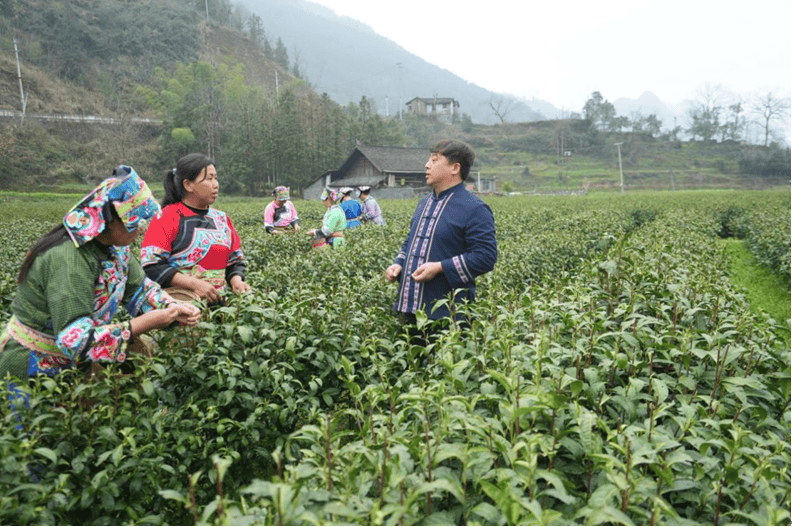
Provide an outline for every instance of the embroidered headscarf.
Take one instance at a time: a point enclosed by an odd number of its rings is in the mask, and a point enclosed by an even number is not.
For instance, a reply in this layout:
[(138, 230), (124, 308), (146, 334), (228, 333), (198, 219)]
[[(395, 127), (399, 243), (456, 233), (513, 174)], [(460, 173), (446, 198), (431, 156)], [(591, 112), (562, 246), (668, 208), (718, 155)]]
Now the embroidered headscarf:
[(346, 196), (350, 195), (353, 191), (354, 189), (350, 187), (342, 187), (339, 191), (341, 194)]
[(277, 201), (286, 201), (290, 199), (290, 191), (289, 187), (281, 186), (277, 186), (273, 191), (273, 195)]
[(359, 186), (358, 189), (359, 194), (368, 193), (370, 193), (371, 189), (371, 186)]
[(158, 215), (161, 209), (147, 185), (139, 176), (132, 167), (122, 165), (113, 170), (112, 177), (108, 178), (86, 196), (65, 215), (63, 223), (75, 245), (80, 247), (103, 232), (106, 226), (112, 219), (112, 213), (109, 207), (113, 206), (128, 232), (132, 232), (146, 222)]
[(330, 198), (333, 203), (336, 203), (340, 197), (339, 191), (331, 188), (327, 187), (322, 192), (320, 196), (320, 201), (324, 201), (329, 198)]

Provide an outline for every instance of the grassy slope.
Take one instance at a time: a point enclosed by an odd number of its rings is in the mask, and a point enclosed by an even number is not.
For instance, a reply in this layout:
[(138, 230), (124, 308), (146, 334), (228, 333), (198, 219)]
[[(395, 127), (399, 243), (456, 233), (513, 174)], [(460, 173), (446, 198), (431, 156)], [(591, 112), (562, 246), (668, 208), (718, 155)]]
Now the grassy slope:
[(761, 310), (766, 312), (778, 321), (789, 320), (791, 315), (790, 296), (790, 291), (787, 285), (776, 275), (769, 270), (757, 263), (741, 241), (730, 239), (724, 241), (727, 251), (732, 261), (732, 273), (731, 278), (734, 283), (745, 288), (746, 296), (750, 303), (752, 310), (757, 311)]
[[(625, 187), (658, 190), (676, 190), (688, 188), (742, 188), (749, 182), (740, 177), (737, 161), (738, 149), (724, 145), (702, 145), (695, 143), (678, 143), (672, 144), (657, 142), (640, 144), (631, 149), (622, 149), (622, 166)], [(510, 181), (517, 190), (528, 191), (539, 189), (577, 190), (588, 184), (591, 189), (615, 189), (621, 184), (616, 147), (611, 147), (612, 151), (596, 156), (575, 152), (566, 160), (552, 155), (521, 152), (502, 152), (495, 148), (482, 148), (477, 152), (484, 162), (480, 172), (483, 177), (494, 177), (500, 182)]]

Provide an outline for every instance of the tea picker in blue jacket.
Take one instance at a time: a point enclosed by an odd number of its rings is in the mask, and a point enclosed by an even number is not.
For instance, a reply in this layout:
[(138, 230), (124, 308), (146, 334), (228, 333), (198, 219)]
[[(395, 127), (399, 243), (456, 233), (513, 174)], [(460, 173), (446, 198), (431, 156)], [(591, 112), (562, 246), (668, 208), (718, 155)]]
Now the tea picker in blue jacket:
[(351, 196), (355, 189), (348, 187), (342, 187), (339, 191), (342, 196), (340, 205), (345, 214), (347, 222), (347, 229), (352, 229), (361, 226), (360, 218), (363, 212), (361, 203), (356, 199)]

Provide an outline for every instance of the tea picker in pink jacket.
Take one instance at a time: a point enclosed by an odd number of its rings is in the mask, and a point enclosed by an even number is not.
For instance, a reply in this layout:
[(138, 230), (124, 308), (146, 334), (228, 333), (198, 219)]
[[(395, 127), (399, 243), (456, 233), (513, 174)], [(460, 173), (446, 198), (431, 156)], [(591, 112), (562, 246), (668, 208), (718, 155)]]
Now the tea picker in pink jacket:
[(293, 229), (294, 233), (300, 231), (298, 214), (294, 205), (290, 200), (290, 188), (283, 186), (278, 186), (273, 191), (273, 195), (274, 199), (266, 206), (263, 219), (265, 229), (270, 234), (280, 234), (285, 232), (289, 229)]

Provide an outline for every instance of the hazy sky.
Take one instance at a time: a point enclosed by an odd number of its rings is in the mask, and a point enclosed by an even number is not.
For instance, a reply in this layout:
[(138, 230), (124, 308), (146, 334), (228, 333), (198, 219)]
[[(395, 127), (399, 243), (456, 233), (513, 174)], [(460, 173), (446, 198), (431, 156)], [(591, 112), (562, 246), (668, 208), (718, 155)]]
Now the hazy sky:
[(589, 0), (463, 0), (440, 2), (432, 0), (400, 0), (391, 4), (374, 0), (310, 0), (333, 9), (338, 14), (357, 19), (414, 54), (465, 79), (493, 91), (546, 100), (563, 110), (579, 111), (592, 92), (598, 89), (609, 102), (621, 97), (634, 98), (649, 90), (668, 103), (694, 98), (706, 85), (719, 85), (727, 92), (750, 95), (769, 90), (789, 97), (792, 86), (792, 0), (607, 0), (600, 2)]

